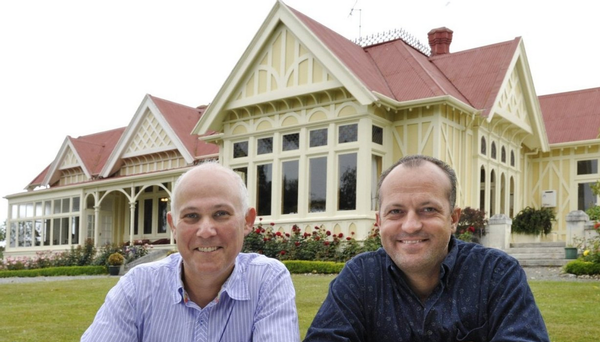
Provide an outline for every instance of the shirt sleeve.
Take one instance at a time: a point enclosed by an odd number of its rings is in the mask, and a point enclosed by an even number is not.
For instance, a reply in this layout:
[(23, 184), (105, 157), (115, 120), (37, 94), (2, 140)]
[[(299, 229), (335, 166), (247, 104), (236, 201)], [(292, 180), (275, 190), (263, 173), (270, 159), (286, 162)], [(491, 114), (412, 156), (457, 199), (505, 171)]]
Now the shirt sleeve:
[(300, 341), (298, 318), (295, 301), (295, 291), (290, 274), (286, 267), (277, 261), (277, 266), (272, 268), (273, 272), (263, 279), (256, 310), (252, 337), (252, 341), (263, 342)]
[(108, 293), (103, 304), (97, 313), (92, 323), (82, 336), (81, 341), (105, 342), (114, 341), (138, 341), (138, 330), (136, 324), (136, 316), (132, 300), (133, 287), (128, 276), (124, 276), (119, 281)]
[[(350, 260), (339, 274), (330, 284), (328, 294), (313, 321), (303, 342), (326, 341), (368, 341), (368, 333), (365, 327), (366, 317), (364, 301), (362, 295), (365, 291), (365, 282), (358, 264)], [(377, 301), (374, 297), (372, 301)]]
[(549, 341), (547, 330), (541, 314), (536, 304), (524, 271), (516, 260), (494, 270), (494, 286), (489, 299), (488, 341), (501, 341), (505, 342), (516, 341), (528, 342), (539, 341)]

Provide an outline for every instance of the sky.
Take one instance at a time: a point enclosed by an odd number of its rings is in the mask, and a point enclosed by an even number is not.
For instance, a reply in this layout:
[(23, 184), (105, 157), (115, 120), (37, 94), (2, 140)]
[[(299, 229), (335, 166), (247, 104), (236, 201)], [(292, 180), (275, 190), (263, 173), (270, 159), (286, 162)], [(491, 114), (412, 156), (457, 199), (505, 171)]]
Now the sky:
[[(194, 107), (211, 102), (275, 4), (277, 0), (102, 0), (8, 0), (0, 2), (0, 144), (3, 156), (0, 168), (0, 224), (7, 219), (8, 201), (3, 197), (20, 192), (53, 161), (67, 136), (75, 137), (127, 126), (146, 94)], [(545, 1), (525, 0), (285, 0), (286, 4), (350, 39), (402, 28), (427, 46), (427, 34), (431, 29), (446, 26), (455, 32), (449, 52), (456, 52), (522, 37), (537, 95), (600, 87), (600, 45), (597, 41), (597, 15), (600, 11), (600, 0)]]

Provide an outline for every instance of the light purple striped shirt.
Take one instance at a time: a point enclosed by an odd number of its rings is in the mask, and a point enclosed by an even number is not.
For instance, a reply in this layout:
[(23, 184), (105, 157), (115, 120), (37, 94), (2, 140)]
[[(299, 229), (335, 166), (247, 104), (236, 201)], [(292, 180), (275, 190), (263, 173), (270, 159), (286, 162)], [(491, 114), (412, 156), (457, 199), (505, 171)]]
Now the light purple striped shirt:
[(224, 284), (218, 297), (203, 309), (191, 301), (184, 300), (185, 294), (181, 279), (181, 256), (176, 252), (163, 260), (134, 267), (109, 291), (93, 322), (83, 335), (80, 341), (208, 341), (213, 342), (270, 341), (277, 342), (300, 341), (294, 289), (289, 272), (281, 262), (261, 255), (240, 253), (236, 260), (233, 273)]

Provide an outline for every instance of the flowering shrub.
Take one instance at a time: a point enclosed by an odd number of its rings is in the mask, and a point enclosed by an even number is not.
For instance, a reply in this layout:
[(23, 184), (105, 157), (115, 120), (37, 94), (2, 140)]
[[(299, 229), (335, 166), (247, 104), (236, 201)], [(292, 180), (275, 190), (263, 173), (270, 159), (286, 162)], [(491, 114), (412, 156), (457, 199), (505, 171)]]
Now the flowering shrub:
[(465, 207), (461, 212), (461, 216), (459, 220), (455, 234), (455, 237), (458, 239), (469, 242), (479, 242), (481, 237), (485, 234), (485, 228), (488, 222), (487, 218), (485, 216), (485, 212), (479, 209), (474, 209), (470, 207)]
[(296, 225), (292, 226), (291, 233), (274, 232), (274, 222), (264, 227), (261, 218), (258, 225), (247, 235), (242, 252), (252, 252), (261, 254), (281, 260), (314, 260), (343, 262), (364, 251), (375, 250), (381, 246), (378, 229), (374, 227), (371, 231), (368, 238), (362, 243), (355, 240), (353, 232), (349, 237), (341, 233), (336, 234), (322, 227), (316, 226), (312, 232), (304, 232)]
[(3, 260), (0, 260), (0, 270), (11, 270), (38, 269), (51, 267), (74, 266), (101, 265), (108, 265), (107, 260), (110, 254), (117, 252), (121, 254), (125, 257), (126, 263), (148, 254), (148, 249), (153, 246), (147, 245), (125, 246), (109, 245), (103, 246), (98, 252), (95, 247), (92, 240), (88, 239), (83, 246), (72, 247), (69, 251), (60, 252), (44, 251), (38, 251), (34, 257), (7, 257)]

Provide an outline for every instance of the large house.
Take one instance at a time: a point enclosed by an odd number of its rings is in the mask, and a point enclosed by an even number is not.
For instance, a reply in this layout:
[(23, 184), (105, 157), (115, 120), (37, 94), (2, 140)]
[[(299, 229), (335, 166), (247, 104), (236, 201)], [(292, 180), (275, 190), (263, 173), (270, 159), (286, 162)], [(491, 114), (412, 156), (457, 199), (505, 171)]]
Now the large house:
[(239, 173), (247, 182), (251, 203), (265, 222), (275, 222), (275, 229), (288, 230), (295, 224), (308, 231), (319, 227), (364, 238), (373, 225), (376, 211), (376, 183), (381, 172), (402, 156), (419, 153), (434, 156), (447, 162), (457, 171), (459, 183), (458, 206), (480, 208), (489, 216), (503, 214), (512, 217), (526, 206), (553, 206), (559, 219), (553, 230), (553, 239), (566, 240), (566, 215), (573, 210), (583, 210), (596, 203), (589, 186), (598, 179), (600, 109), (600, 88), (537, 97), (522, 38), (458, 52), (449, 53), (453, 32), (446, 27), (429, 31), (429, 48), (400, 31), (352, 42), (278, 0), (210, 106), (193, 108), (147, 95), (127, 127), (78, 138), (67, 137), (51, 165), (27, 186), (28, 191), (6, 196), (9, 202), (6, 255), (27, 255), (42, 250), (64, 250), (92, 238), (96, 245), (142, 240), (171, 246), (174, 242), (165, 220), (172, 185), (180, 174), (204, 159), (215, 159)]

